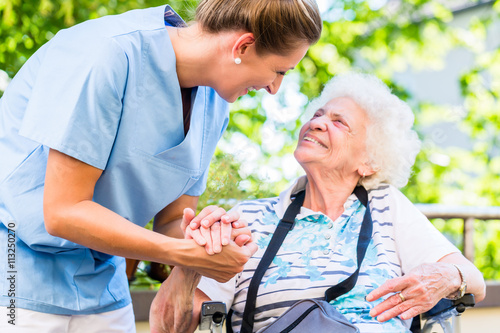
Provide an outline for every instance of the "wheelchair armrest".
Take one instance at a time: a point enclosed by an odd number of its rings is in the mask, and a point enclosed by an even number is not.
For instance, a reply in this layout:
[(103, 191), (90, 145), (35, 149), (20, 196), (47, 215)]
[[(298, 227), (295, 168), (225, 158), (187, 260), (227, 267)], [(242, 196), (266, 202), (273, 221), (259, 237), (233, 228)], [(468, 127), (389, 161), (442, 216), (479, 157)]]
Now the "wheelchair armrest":
[(451, 323), (446, 323), (449, 318), (457, 317), (464, 312), (466, 308), (473, 307), (475, 304), (474, 294), (465, 294), (462, 298), (455, 300), (442, 299), (430, 310), (414, 318), (413, 319), (410, 330), (414, 333), (429, 332), (434, 332), (433, 327), (435, 324), (440, 325), (441, 329), (437, 331), (449, 332), (450, 331), (444, 328)]
[(222, 332), (222, 327), (227, 314), (226, 310), (226, 306), (224, 302), (214, 301), (207, 301), (203, 302), (201, 310), (200, 319), (199, 330), (211, 330), (211, 332)]
[(422, 315), (423, 318), (427, 318), (435, 316), (452, 309), (455, 308), (458, 313), (462, 313), (468, 308), (475, 306), (475, 300), (473, 294), (465, 294), (463, 297), (457, 300), (453, 300), (443, 299), (438, 302), (434, 307)]
[(474, 307), (475, 305), (475, 301), (474, 294), (465, 294), (462, 298), (453, 301), (453, 303), (457, 310), (457, 312), (462, 313), (466, 310), (466, 308)]

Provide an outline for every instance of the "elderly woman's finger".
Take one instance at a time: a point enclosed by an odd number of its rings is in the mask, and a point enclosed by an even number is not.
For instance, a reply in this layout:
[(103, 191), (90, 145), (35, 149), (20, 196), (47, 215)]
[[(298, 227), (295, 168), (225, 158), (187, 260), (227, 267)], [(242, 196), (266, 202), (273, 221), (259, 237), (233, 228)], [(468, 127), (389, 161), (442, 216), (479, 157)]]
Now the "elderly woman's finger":
[(241, 247), (246, 245), (252, 241), (252, 240), (251, 236), (245, 235), (247, 234), (243, 234), (238, 236), (234, 239), (234, 241), (237, 245)]
[(373, 317), (377, 317), (377, 321), (385, 321), (397, 316), (407, 310), (410, 305), (409, 300), (406, 300), (406, 296), (401, 297), (399, 293), (396, 293), (377, 305), (371, 310), (369, 314)]
[(240, 217), (239, 213), (237, 211), (233, 210), (228, 212), (221, 217), (221, 222), (226, 223), (230, 223), (238, 221)]
[(386, 295), (393, 293), (399, 292), (408, 287), (409, 283), (406, 276), (395, 278), (387, 281), (379, 287), (370, 292), (366, 297), (366, 300), (370, 302), (378, 299)]
[(372, 308), (369, 314), (373, 317), (376, 317), (388, 310), (392, 309), (403, 303), (402, 299), (401, 298), (398, 293), (394, 294), (375, 306), (376, 307)]
[[(378, 322), (383, 322), (391, 319), (397, 316), (404, 320), (410, 319), (414, 317), (431, 309), (435, 304), (428, 303), (424, 300), (413, 298), (413, 299), (402, 301), (400, 299), (399, 304), (385, 311), (379, 315), (375, 315)], [(399, 299), (399, 294), (395, 294), (393, 297), (397, 296)], [(370, 311), (370, 316), (372, 313)]]
[(222, 216), (221, 219), (221, 241), (223, 246), (228, 245), (231, 239), (231, 231), (233, 227), (238, 228), (239, 213), (236, 211), (230, 211)]
[(202, 226), (198, 229), (201, 233), (201, 235), (206, 241), (205, 248), (206, 252), (210, 255), (212, 255), (214, 254), (213, 247), (213, 243), (211, 233), (211, 228), (206, 228)]
[(247, 221), (243, 219), (240, 219), (232, 223), (233, 228), (243, 228), (248, 227), (248, 223)]
[[(389, 295), (386, 299), (374, 307), (370, 312), (370, 316), (375, 317), (380, 321), (385, 321), (398, 315), (407, 310), (408, 302), (412, 297), (408, 292), (410, 286), (413, 280), (411, 277), (403, 276), (404, 277), (395, 278), (387, 281), (378, 288), (369, 293), (366, 297), (366, 301), (375, 301), (387, 295)], [(403, 303), (407, 303), (404, 306)]]
[(198, 215), (193, 218), (189, 225), (191, 229), (196, 229), (200, 227), (202, 219), (204, 218), (212, 212), (218, 209), (218, 208), (219, 207), (211, 205), (213, 206), (208, 206), (203, 208)]
[(211, 205), (213, 206), (208, 206), (202, 209), (200, 213), (195, 217), (192, 220), (190, 224), (190, 228), (195, 229), (199, 228), (202, 224), (209, 228), (214, 221), (219, 221), (221, 216), (226, 213), (224, 209), (217, 206)]
[(210, 228), (210, 232), (212, 241), (212, 248), (214, 253), (220, 253), (222, 249), (221, 236), (221, 223), (219, 222), (214, 222)]
[(410, 319), (414, 317), (431, 309), (433, 307), (426, 309), (422, 307), (416, 306), (417, 307), (413, 307), (402, 313), (400, 316), (401, 319), (406, 320)]
[[(214, 206), (211, 207), (215, 209), (206, 214), (201, 218), (200, 225), (206, 228), (211, 228), (212, 224), (221, 220), (221, 218), (226, 212), (223, 208)], [(193, 223), (192, 222), (191, 227), (193, 227)], [(201, 215), (201, 213), (197, 216), (197, 217)]]
[(221, 222), (226, 223), (232, 223), (233, 225), (233, 227), (239, 227), (240, 223), (239, 224), (240, 215), (237, 211), (233, 210), (228, 212), (221, 217)]
[(187, 239), (193, 239), (197, 244), (201, 246), (205, 246), (207, 243), (207, 242), (203, 236), (201, 234), (200, 229), (198, 229), (192, 230), (191, 228), (187, 228), (186, 230), (185, 237)]
[(231, 235), (231, 239), (235, 239), (240, 236), (243, 235), (245, 235), (251, 238), (251, 232), (250, 228), (246, 227), (242, 228), (234, 229), (232, 229)]
[(221, 219), (221, 243), (224, 247), (225, 246), (230, 243), (231, 237), (231, 232), (233, 227), (232, 225), (233, 217), (227, 215), (226, 213)]
[(231, 235), (232, 227), (231, 223), (220, 223), (220, 236), (221, 244), (222, 246), (226, 246), (229, 243)]

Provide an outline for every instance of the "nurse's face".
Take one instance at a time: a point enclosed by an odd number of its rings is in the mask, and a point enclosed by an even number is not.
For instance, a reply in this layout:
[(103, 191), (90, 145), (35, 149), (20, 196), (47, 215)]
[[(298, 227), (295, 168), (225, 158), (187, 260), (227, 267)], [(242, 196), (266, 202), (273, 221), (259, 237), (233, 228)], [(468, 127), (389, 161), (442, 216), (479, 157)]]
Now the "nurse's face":
[(286, 72), (294, 68), (304, 56), (309, 46), (308, 44), (304, 43), (294, 50), (285, 56), (272, 54), (261, 55), (257, 55), (254, 48), (249, 48), (247, 53), (241, 57), (242, 61), (241, 64), (233, 66), (234, 70), (224, 82), (220, 84), (219, 89), (216, 89), (220, 96), (228, 102), (233, 102), (239, 97), (246, 94), (251, 90), (257, 90), (264, 89), (269, 93), (275, 95), (279, 89)]

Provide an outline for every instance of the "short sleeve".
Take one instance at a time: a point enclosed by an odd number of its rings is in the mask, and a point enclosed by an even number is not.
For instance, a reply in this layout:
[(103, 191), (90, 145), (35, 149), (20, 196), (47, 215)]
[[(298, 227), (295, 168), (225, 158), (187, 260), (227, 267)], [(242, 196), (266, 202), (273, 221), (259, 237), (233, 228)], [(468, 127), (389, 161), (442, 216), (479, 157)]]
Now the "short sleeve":
[(210, 278), (202, 277), (198, 285), (198, 289), (202, 291), (213, 301), (223, 301), (226, 305), (226, 310), (228, 311), (232, 304), (234, 299), (236, 277), (234, 277), (226, 283), (220, 283)]
[(206, 168), (206, 169), (200, 177), (186, 193), (187, 195), (194, 196), (200, 196), (205, 191), (208, 177), (209, 169), (210, 168)]
[(119, 45), (111, 38), (100, 37), (92, 39), (91, 37), (79, 38), (81, 34), (74, 36), (70, 29), (59, 32), (46, 46), (40, 60), (40, 64), (33, 83), (32, 91), (19, 133), (23, 136), (80, 160), (99, 169), (105, 169), (116, 135), (121, 117), (123, 96), (127, 78), (127, 57)]
[(407, 273), (412, 269), (424, 263), (432, 263), (436, 262), (446, 255), (453, 253), (460, 252), (442, 233), (437, 230), (427, 218), (397, 189), (391, 188), (390, 195), (391, 201), (390, 205), (395, 208), (395, 240), (402, 267), (403, 274)]

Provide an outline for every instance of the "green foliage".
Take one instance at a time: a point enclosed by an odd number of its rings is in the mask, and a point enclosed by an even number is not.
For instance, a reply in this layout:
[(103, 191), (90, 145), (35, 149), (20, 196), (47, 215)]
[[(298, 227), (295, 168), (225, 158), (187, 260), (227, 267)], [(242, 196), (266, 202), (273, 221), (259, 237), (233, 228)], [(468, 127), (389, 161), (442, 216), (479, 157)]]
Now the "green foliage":
[[(22, 65), (38, 48), (49, 40), (60, 30), (89, 19), (93, 19), (103, 16), (121, 13), (133, 9), (163, 5), (166, 1), (158, 0), (104, 0), (100, 1), (86, 0), (43, 0), (39, 1), (1, 0), (0, 5), (0, 54), (0, 68), (8, 73), (12, 78)], [(193, 0), (173, 0), (168, 2), (185, 18), (191, 18), (197, 2)]]
[(499, 245), (500, 235), (500, 220), (490, 221), (487, 223), (476, 223), (474, 239), (475, 249), (475, 264), (481, 271), (486, 279), (493, 280), (500, 280), (500, 261), (498, 260), (500, 257), (500, 249)]
[[(135, 273), (135, 281), (131, 282), (129, 288), (131, 291), (138, 290), (145, 290), (143, 289), (153, 290), (157, 291), (162, 284), (158, 281), (149, 277), (146, 271), (146, 267), (150, 263), (146, 261), (141, 261)], [(165, 266), (170, 270), (172, 269), (168, 266)]]
[[(234, 156), (224, 153), (220, 150), (218, 150), (213, 158), (209, 172), (206, 191), (200, 196), (198, 207), (201, 209), (209, 205), (216, 205), (222, 207), (227, 210), (231, 209), (238, 201), (275, 196), (276, 192), (271, 190), (266, 182), (262, 182), (253, 175), (251, 175), (244, 180), (239, 174), (240, 163), (235, 160)], [(242, 181), (246, 181), (250, 186), (246, 188), (241, 187)]]

